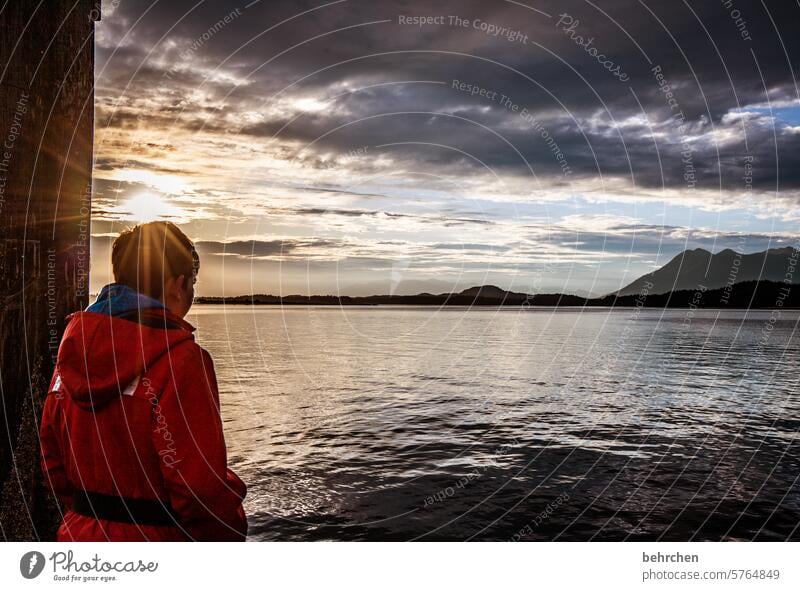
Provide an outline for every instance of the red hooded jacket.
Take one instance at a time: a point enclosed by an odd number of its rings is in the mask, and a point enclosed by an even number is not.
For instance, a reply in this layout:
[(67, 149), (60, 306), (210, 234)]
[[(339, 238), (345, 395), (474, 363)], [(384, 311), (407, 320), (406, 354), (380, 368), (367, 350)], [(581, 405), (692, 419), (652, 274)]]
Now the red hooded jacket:
[[(219, 395), (211, 356), (194, 341), (192, 325), (162, 309), (144, 311), (137, 321), (93, 312), (81, 312), (71, 315), (58, 352), (57, 363), (46, 400), (40, 431), (44, 477), (67, 509), (58, 532), (58, 541), (179, 541), (244, 540), (248, 528), (242, 504), (247, 488), (227, 466), (227, 455), (219, 407)], [(142, 519), (141, 504), (150, 512), (161, 509), (159, 520)]]

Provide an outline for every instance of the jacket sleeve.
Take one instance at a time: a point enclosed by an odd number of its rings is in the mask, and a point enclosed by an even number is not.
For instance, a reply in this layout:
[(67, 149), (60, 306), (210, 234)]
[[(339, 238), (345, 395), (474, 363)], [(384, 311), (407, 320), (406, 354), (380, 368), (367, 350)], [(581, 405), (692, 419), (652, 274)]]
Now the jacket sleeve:
[(198, 541), (243, 541), (247, 531), (247, 523), (242, 504), (247, 487), (227, 466), (227, 455), (219, 406), (219, 396), (212, 360), (207, 352), (193, 342), (170, 355), (170, 376), (157, 404), (153, 406), (153, 441), (160, 460), (160, 466), (173, 509), (177, 514), (182, 526), (192, 538)]
[[(60, 502), (68, 508), (72, 505), (73, 488), (67, 476), (63, 459), (64, 455), (61, 443), (58, 434), (63, 417), (60, 407), (59, 400), (64, 394), (58, 390), (60, 383), (57, 379), (57, 374), (54, 374), (49, 393), (46, 397), (39, 432), (41, 455), (41, 465), (44, 476), (45, 486), (51, 489)], [(52, 384), (58, 384), (55, 391)]]

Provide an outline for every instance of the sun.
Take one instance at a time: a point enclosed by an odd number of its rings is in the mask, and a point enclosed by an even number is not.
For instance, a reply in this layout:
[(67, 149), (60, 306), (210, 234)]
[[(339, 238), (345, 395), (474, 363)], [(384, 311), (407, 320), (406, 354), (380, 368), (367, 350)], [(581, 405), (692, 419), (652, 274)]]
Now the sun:
[(182, 218), (186, 216), (186, 211), (166, 200), (165, 198), (154, 193), (147, 192), (138, 194), (125, 201), (117, 208), (117, 212), (123, 219), (140, 223), (144, 223), (152, 221), (169, 219)]

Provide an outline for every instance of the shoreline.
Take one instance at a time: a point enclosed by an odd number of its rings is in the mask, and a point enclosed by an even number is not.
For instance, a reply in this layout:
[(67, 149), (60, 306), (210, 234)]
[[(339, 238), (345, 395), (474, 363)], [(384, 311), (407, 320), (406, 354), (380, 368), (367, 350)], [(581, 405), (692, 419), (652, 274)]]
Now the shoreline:
[(755, 309), (775, 310), (786, 309), (800, 309), (800, 290), (792, 289), (796, 284), (767, 281), (753, 281), (736, 284), (731, 288), (682, 290), (652, 295), (645, 290), (635, 295), (621, 295), (611, 294), (599, 297), (585, 297), (569, 294), (553, 293), (531, 294), (507, 292), (494, 287), (475, 287), (460, 293), (401, 295), (342, 296), (336, 295), (299, 295), (277, 296), (269, 294), (257, 294), (233, 296), (200, 296), (195, 299), (196, 304), (223, 305), (265, 305), (288, 306), (308, 305), (331, 306), (379, 306), (402, 305), (441, 307), (450, 306), (480, 307), (555, 308), (688, 309), (750, 310)]
[(773, 306), (769, 307), (755, 306), (749, 307), (715, 306), (685, 306), (681, 305), (667, 306), (603, 305), (530, 305), (526, 306), (518, 303), (510, 303), (443, 304), (438, 306), (434, 304), (415, 304), (343, 303), (326, 303), (314, 302), (310, 303), (296, 302), (272, 303), (256, 302), (252, 303), (242, 302), (223, 302), (195, 301), (194, 305), (224, 305), (242, 307), (253, 307), (258, 306), (281, 307), (315, 306), (328, 307), (369, 307), (373, 308), (402, 307), (423, 307), (432, 308), (436, 307), (469, 308), (475, 307), (488, 308), (513, 308), (546, 310), (547, 309), (564, 309), (575, 310), (579, 309), (606, 310), (631, 310), (641, 308), (652, 310), (671, 310), (688, 309), (744, 311), (759, 310), (777, 310), (800, 311), (800, 306)]

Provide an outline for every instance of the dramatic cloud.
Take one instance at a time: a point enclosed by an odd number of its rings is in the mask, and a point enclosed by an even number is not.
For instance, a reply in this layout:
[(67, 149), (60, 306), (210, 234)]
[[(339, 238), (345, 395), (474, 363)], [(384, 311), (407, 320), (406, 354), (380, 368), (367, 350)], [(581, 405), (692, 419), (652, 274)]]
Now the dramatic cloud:
[(402, 276), (409, 286), (459, 285), (472, 281), (596, 293), (610, 290), (688, 247), (761, 249), (793, 242), (800, 213), (800, 99), (794, 73), (800, 42), (800, 9), (795, 2), (693, 2), (614, 0), (597, 5), (586, 2), (385, 1), (130, 2), (106, 4), (98, 32), (96, 233), (113, 233), (121, 223), (152, 215), (181, 221), (224, 274), (205, 279), (208, 294), (257, 287), (279, 293), (284, 287), (353, 293)]

